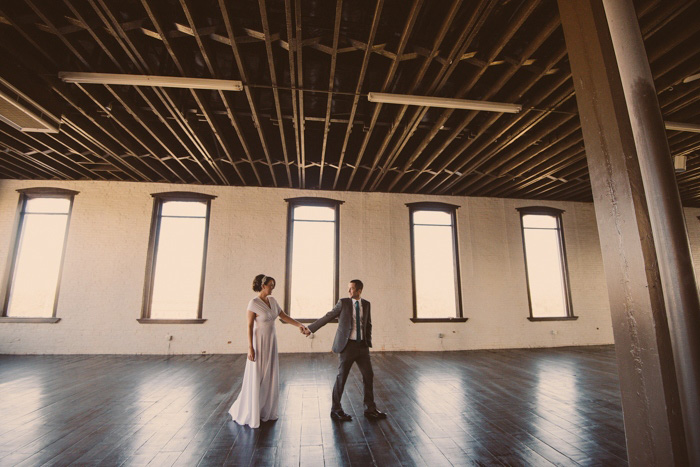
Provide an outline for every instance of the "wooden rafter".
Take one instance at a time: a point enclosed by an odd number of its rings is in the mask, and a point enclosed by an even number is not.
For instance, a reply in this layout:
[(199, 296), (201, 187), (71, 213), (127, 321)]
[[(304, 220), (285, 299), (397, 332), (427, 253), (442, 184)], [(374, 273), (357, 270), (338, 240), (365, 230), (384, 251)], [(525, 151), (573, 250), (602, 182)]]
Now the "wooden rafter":
[[(147, 64), (127, 34), (123, 24), (118, 22), (110, 10), (101, 10), (93, 0), (88, 0), (107, 30), (136, 69), (145, 74), (147, 70)], [(153, 91), (179, 128), (191, 142), (198, 152), (201, 145), (186, 119), (177, 108), (169, 94), (164, 89), (153, 88)], [(140, 97), (159, 120), (177, 140), (211, 181), (216, 183), (216, 178), (204, 164), (202, 164), (179, 135), (174, 127), (170, 125), (165, 117), (157, 108), (155, 103), (140, 88), (136, 87), (136, 91)], [(122, 64), (115, 59), (114, 63), (123, 71)], [(107, 7), (102, 3), (103, 8)]]
[(375, 9), (367, 43), (356, 87), (350, 114), (349, 122), (346, 131), (333, 184), (333, 189), (336, 189), (342, 168), (346, 150), (352, 129), (352, 124), (354, 120), (360, 95), (373, 45), (375, 36), (379, 25), (379, 21), (384, 0), (378, 0)]
[[(446, 62), (425, 91), (425, 95), (433, 95), (440, 91), (455, 70), (459, 61), (454, 59), (462, 56), (470, 46), (483, 26), (491, 10), (495, 7), (495, 3), (485, 0), (481, 0), (474, 10), (468, 23), (455, 43)], [(411, 116), (389, 154), (383, 168), (379, 172), (369, 190), (375, 190), (380, 183), (418, 127), (419, 123), (428, 111), (428, 107), (419, 107)], [(402, 106), (399, 114), (397, 126), (406, 112), (406, 106)], [(377, 157), (378, 159), (389, 144), (386, 138)], [(421, 83), (415, 80), (412, 89), (416, 89)]]
[[(249, 86), (243, 86), (251, 112), (253, 122), (256, 128), (265, 157), (272, 179), (272, 184), (276, 187), (278, 185), (271, 158), (265, 136), (261, 124), (260, 116)], [(230, 43), (235, 61), (237, 65), (240, 77), (244, 84), (249, 84), (248, 75), (239, 51), (237, 41), (234, 35), (231, 19), (225, 0), (219, 0), (219, 4), (220, 12), (223, 18), (229, 38), (231, 38)]]
[[(510, 22), (506, 32), (499, 37), (499, 39), (490, 51), (483, 67), (464, 84), (457, 93), (456, 98), (464, 98), (484, 74), (488, 68), (489, 64), (495, 61), (498, 56), (509, 41), (527, 19), (537, 6), (540, 0), (527, 0), (523, 6), (519, 9), (516, 18)], [(442, 113), (431, 129), (408, 158), (405, 164), (413, 164), (425, 149), (430, 142), (438, 133), (453, 113), (455, 109), (446, 109)], [(417, 119), (412, 122), (412, 128), (402, 142), (395, 150), (395, 154), (399, 154), (403, 149), (413, 134), (418, 121)], [(460, 132), (473, 117), (474, 113), (472, 111), (469, 116), (461, 124), (459, 130)], [(391, 184), (389, 189), (393, 188), (405, 171), (399, 173)], [(383, 180), (381, 175), (375, 183), (375, 186)], [(427, 109), (423, 109), (420, 113), (424, 115)], [(511, 69), (514, 75), (515, 70)]]
[[(0, 175), (20, 179), (78, 179), (267, 186), (454, 195), (586, 200), (591, 196), (583, 145), (565, 47), (554, 0), (450, 2), (375, 0), (368, 11), (358, 12), (358, 3), (252, 0), (205, 2), (182, 0), (111, 2), (107, 0), (60, 0), (47, 6), (36, 0), (0, 6), (0, 48), (9, 58), (0, 67), (4, 93), (19, 92), (60, 119), (59, 134), (23, 133), (0, 122)], [(663, 116), (670, 121), (700, 124), (700, 80), (683, 82), (700, 71), (700, 26), (691, 19), (700, 16), (700, 1), (634, 0)], [(244, 93), (133, 86), (64, 84), (56, 78), (60, 70), (242, 80)], [(367, 91), (491, 100), (523, 104), (519, 114), (501, 114), (365, 102)], [(683, 201), (700, 207), (700, 134), (667, 130), (670, 154), (688, 156), (687, 171), (676, 176)]]
[(336, 0), (335, 21), (334, 25), (333, 42), (331, 56), (327, 102), (326, 106), (323, 137), (321, 153), (320, 169), (319, 174), (319, 187), (323, 186), (323, 174), (326, 163), (326, 151), (331, 119), (331, 108), (335, 83), (335, 77), (339, 38), (340, 34), (340, 27), (342, 16), (342, 10), (343, 0)]
[(296, 44), (300, 43), (300, 37), (295, 38), (293, 25), (295, 20), (292, 14), (291, 0), (285, 0), (285, 13), (287, 29), (287, 38), (289, 42), (287, 47), (289, 64), (289, 74), (292, 88), (291, 92), (293, 117), (292, 122), (294, 133), (296, 154), (297, 172), (299, 187), (304, 188), (305, 184), (305, 162), (302, 156), (302, 151), (303, 143), (300, 142), (300, 132), (304, 123), (303, 110), (300, 114), (300, 108), (298, 102), (301, 93), (294, 88), (301, 87), (297, 84), (296, 65), (294, 57), (295, 52), (298, 52), (301, 48), (297, 49)]
[[(488, 93), (484, 96), (484, 100), (488, 100), (500, 90), (515, 74), (521, 67), (551, 35), (560, 23), (557, 16), (547, 24), (525, 50), (508, 71), (503, 73), (498, 81), (493, 84)], [(435, 162), (438, 158), (457, 137), (471, 122), (477, 113), (472, 111), (452, 130), (443, 143), (430, 154), (422, 165), (420, 170), (424, 170)], [(550, 70), (553, 66), (549, 65), (538, 76), (534, 74), (526, 84), (506, 98), (506, 102), (515, 102), (520, 95)], [(443, 164), (442, 170), (461, 156), (465, 149), (470, 146), (475, 139), (467, 139), (447, 162)], [(494, 113), (482, 128), (488, 128), (501, 118), (502, 114)], [(399, 190), (404, 191), (416, 180), (417, 176), (413, 175)], [(389, 189), (395, 186), (406, 171), (406, 164), (402, 173), (397, 174)], [(414, 158), (419, 157), (414, 154)]]
[(277, 86), (277, 74), (271, 45), (270, 30), (267, 17), (266, 4), (265, 0), (258, 0), (264, 35), (268, 63), (276, 113), (284, 163), (286, 173), (289, 187), (293, 186), (292, 181), (287, 148), (287, 143), (285, 135), (284, 126), (280, 104), (279, 92)]
[[(263, 183), (253, 161), (249, 146), (237, 118), (233, 113), (228, 94), (221, 90), (218, 91), (219, 96), (226, 110), (226, 113), (238, 137), (250, 166), (254, 173), (258, 184)], [(181, 6), (187, 18), (193, 36), (197, 43), (208, 70), (212, 78), (220, 78), (213, 65), (202, 38), (202, 34), (211, 34), (196, 28), (188, 1), (180, 0)], [(219, 140), (229, 161), (230, 161), (245, 186), (245, 180), (233, 159), (232, 151), (225, 139), (222, 136)], [(211, 109), (207, 108), (208, 114), (212, 114)], [(203, 104), (207, 101), (202, 100)]]
[[(444, 20), (435, 38), (431, 51), (427, 51), (421, 67), (415, 76), (410, 87), (409, 95), (414, 93), (420, 84), (433, 60), (437, 55), (450, 26), (454, 20), (462, 3), (462, 0), (454, 0), (449, 11)], [(372, 164), (365, 179), (361, 185), (360, 190), (364, 190), (370, 180), (393, 136), (409, 107), (404, 105), (399, 109), (389, 130), (383, 140), (373, 159)], [(460, 48), (465, 37), (466, 32), (472, 25), (471, 23), (466, 26), (462, 36), (456, 41), (450, 55), (455, 56)], [(448, 68), (448, 64), (444, 63), (438, 74), (439, 78)], [(383, 171), (390, 167), (390, 163), (388, 162), (382, 170)], [(472, 18), (472, 21), (476, 18), (475, 14)]]
[[(209, 105), (204, 99), (203, 94), (200, 90), (190, 89), (190, 92), (205, 118), (214, 136), (221, 146), (230, 162), (233, 163), (233, 161), (228, 145), (223, 139), (222, 132), (217, 121), (210, 111)], [(155, 12), (147, 1), (142, 0), (142, 4), (149, 18), (156, 29), (162, 37), (165, 46), (176, 67), (182, 76), (186, 76), (184, 68), (169, 39), (165, 37), (160, 21)], [(200, 146), (204, 155), (214, 170), (224, 183), (230, 183), (228, 179), (207, 149), (205, 145), (201, 142)], [(245, 183), (245, 182), (238, 171), (239, 178)]]
[[(399, 64), (397, 57), (401, 56), (407, 44), (424, 0), (414, 0), (399, 42), (396, 54), (393, 54), (393, 61), (381, 87), (381, 92), (386, 92), (393, 80)], [(382, 103), (376, 103), (374, 108), (370, 122), (369, 128), (366, 133), (350, 176), (345, 189), (350, 189), (354, 178), (358, 168), (359, 167), (381, 111), (382, 107)]]
[[(298, 86), (298, 98), (299, 102), (298, 107), (298, 111), (294, 113), (297, 123), (296, 128), (299, 136), (300, 180), (299, 184), (301, 188), (306, 188), (306, 164), (305, 119), (304, 91), (303, 54), (303, 46), (307, 44), (303, 38), (302, 9), (301, 0), (295, 0), (294, 16), (294, 20), (296, 32), (295, 47), (297, 63), (296, 62), (296, 84), (293, 77), (294, 70), (290, 68), (290, 76), (292, 80), (292, 87)], [(314, 38), (309, 38), (312, 42), (308, 43), (313, 43)], [(285, 0), (286, 4), (291, 0)], [(291, 25), (289, 19), (287, 24)]]

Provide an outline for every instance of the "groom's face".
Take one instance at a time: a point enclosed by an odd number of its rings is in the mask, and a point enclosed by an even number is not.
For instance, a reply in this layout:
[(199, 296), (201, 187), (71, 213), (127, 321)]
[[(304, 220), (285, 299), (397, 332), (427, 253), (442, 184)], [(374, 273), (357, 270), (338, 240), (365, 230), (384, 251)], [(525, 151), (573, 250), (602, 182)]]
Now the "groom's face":
[(351, 282), (350, 282), (348, 286), (348, 293), (350, 297), (356, 300), (360, 299), (361, 293), (362, 293), (362, 289), (357, 289), (355, 283)]

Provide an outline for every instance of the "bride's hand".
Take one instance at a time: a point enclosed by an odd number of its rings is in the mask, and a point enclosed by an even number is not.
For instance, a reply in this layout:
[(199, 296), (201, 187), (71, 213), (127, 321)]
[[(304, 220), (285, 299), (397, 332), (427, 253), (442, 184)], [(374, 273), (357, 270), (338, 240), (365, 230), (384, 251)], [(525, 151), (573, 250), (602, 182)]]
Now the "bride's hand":
[(255, 350), (252, 348), (251, 348), (248, 350), (247, 359), (254, 362), (255, 360)]

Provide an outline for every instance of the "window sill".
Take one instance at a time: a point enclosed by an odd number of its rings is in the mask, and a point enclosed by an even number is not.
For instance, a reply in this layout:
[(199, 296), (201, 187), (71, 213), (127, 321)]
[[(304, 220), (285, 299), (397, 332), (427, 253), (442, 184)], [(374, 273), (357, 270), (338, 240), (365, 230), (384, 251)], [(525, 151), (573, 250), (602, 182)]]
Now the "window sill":
[(142, 324), (202, 324), (208, 320), (205, 319), (158, 319), (142, 318), (136, 320)]
[(469, 319), (465, 317), (458, 317), (460, 318), (454, 317), (456, 318), (411, 318), (410, 320), (414, 323), (460, 323), (465, 322)]
[(527, 319), (534, 322), (541, 321), (573, 321), (578, 319), (578, 316), (570, 316), (566, 317), (528, 317)]
[(61, 318), (52, 317), (50, 318), (42, 318), (20, 317), (0, 317), (0, 323), (49, 323), (51, 324), (59, 322)]

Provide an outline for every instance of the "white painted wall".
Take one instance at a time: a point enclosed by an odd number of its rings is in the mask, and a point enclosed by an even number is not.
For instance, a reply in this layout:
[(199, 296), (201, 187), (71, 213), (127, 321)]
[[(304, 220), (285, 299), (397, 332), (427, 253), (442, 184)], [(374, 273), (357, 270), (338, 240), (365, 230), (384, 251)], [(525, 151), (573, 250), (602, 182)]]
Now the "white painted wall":
[[(260, 272), (277, 278), (276, 298), (284, 303), (287, 197), (320, 196), (344, 200), (341, 210), (340, 292), (342, 297), (348, 280), (361, 277), (365, 284), (364, 297), (372, 302), (374, 350), (450, 350), (611, 344), (613, 337), (601, 254), (592, 204), (584, 203), (369, 193), (311, 191), (284, 189), (196, 186), (117, 182), (45, 182), (0, 180), (0, 260), (4, 269), (11, 256), (11, 238), (15, 226), (19, 187), (52, 186), (81, 191), (74, 200), (57, 313), (59, 324), (0, 323), (0, 353), (54, 354), (89, 353), (139, 354), (240, 353), (246, 352), (245, 307), (253, 295), (251, 281)], [(152, 205), (151, 193), (184, 190), (217, 195), (212, 204), (203, 312), (206, 323), (197, 325), (139, 325)], [(412, 323), (411, 271), (408, 209), (404, 203), (430, 200), (461, 205), (457, 212), (464, 315), (470, 319), (465, 323)], [(564, 209), (563, 220), (574, 311), (578, 321), (530, 322), (519, 216), (517, 206), (544, 205)], [(331, 323), (317, 332), (314, 339), (305, 339), (294, 327), (276, 324), (281, 352), (329, 352), (336, 325)], [(700, 226), (695, 222), (690, 232), (697, 258), (700, 254)], [(166, 341), (166, 333), (175, 336), (171, 342)], [(330, 309), (319, 310), (319, 317)]]

